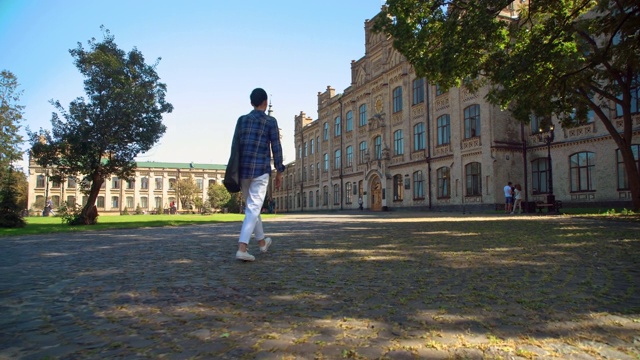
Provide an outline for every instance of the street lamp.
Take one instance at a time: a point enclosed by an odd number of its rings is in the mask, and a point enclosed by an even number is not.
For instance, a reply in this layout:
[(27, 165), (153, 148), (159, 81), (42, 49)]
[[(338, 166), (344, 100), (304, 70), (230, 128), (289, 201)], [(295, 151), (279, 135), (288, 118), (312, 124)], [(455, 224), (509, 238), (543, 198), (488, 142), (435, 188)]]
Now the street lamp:
[[(548, 130), (543, 136), (543, 130), (541, 127), (538, 137), (539, 141), (543, 141), (546, 143), (548, 152), (547, 156), (548, 168), (548, 174), (549, 194), (547, 195), (547, 199), (546, 204), (555, 204), (555, 197), (553, 193), (553, 187), (552, 164), (551, 154), (550, 150), (551, 144), (554, 140), (554, 125), (551, 125)], [(554, 210), (553, 207), (548, 210)]]

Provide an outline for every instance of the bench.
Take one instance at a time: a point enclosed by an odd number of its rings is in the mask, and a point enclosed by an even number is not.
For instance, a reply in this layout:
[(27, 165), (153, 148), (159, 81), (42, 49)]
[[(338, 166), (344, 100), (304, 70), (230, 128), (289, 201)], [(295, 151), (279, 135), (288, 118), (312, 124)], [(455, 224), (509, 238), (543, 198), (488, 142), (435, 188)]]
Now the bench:
[(543, 213), (543, 209), (547, 208), (547, 213), (549, 213), (553, 210), (556, 214), (559, 214), (560, 209), (562, 206), (562, 202), (560, 201), (556, 201), (553, 203), (543, 203), (542, 201), (538, 201), (537, 203), (536, 201), (536, 210), (537, 208), (539, 213)]

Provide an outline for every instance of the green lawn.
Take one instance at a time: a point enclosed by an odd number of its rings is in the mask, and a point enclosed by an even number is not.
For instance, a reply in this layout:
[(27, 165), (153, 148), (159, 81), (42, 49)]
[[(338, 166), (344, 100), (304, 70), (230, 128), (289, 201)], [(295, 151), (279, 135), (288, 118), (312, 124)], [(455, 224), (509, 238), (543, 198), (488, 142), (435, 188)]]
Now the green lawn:
[[(23, 228), (0, 228), (0, 236), (46, 234), (51, 233), (74, 232), (102, 230), (109, 229), (119, 229), (145, 227), (176, 226), (220, 222), (235, 222), (242, 221), (244, 214), (218, 214), (206, 215), (191, 214), (187, 215), (131, 215), (109, 216), (99, 216), (98, 220), (98, 224), (91, 226), (70, 226), (62, 223), (61, 217), (26, 217), (27, 226)], [(274, 217), (278, 215), (263, 215), (264, 218)]]

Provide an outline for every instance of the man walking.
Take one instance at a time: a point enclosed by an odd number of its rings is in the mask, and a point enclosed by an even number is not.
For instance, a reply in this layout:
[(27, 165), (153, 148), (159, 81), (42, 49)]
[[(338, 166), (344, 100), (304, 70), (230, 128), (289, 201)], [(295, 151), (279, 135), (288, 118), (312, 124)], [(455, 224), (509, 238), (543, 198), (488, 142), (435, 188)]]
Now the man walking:
[(239, 119), (241, 123), (238, 129), (240, 133), (240, 176), (241, 190), (246, 202), (245, 211), (245, 216), (240, 233), (238, 250), (235, 257), (239, 260), (254, 261), (255, 257), (248, 253), (247, 249), (252, 233), (257, 241), (261, 252), (267, 252), (272, 243), (272, 239), (265, 236), (260, 214), (267, 190), (271, 171), (271, 153), (273, 153), (275, 167), (277, 171), (275, 182), (275, 187), (279, 190), (282, 180), (282, 174), (285, 170), (277, 120), (265, 113), (268, 104), (266, 91), (260, 88), (255, 88), (251, 93), (250, 100), (254, 110)]

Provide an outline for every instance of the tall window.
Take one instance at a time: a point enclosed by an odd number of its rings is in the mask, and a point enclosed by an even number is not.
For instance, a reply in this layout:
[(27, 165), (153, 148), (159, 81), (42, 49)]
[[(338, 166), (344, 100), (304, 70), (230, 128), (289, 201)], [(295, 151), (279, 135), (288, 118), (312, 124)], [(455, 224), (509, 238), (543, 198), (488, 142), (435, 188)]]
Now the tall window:
[(169, 181), (169, 190), (175, 190), (175, 185), (177, 180), (174, 178), (170, 178)]
[(381, 159), (382, 157), (382, 147), (381, 136), (376, 136), (374, 139), (374, 151), (375, 159)]
[(77, 184), (77, 179), (74, 177), (72, 176), (67, 179), (67, 188), (76, 188)]
[(195, 179), (196, 184), (198, 189), (201, 190), (203, 190), (203, 180), (202, 178), (199, 178)]
[(412, 83), (413, 93), (413, 98), (412, 105), (414, 105), (425, 102), (424, 101), (424, 78), (417, 78), (419, 79), (414, 79)]
[(341, 167), (341, 150), (339, 149), (335, 151), (334, 156), (334, 169), (340, 169)]
[(326, 206), (328, 205), (329, 194), (328, 193), (328, 186), (324, 185), (326, 186), (323, 186), (323, 205)]
[(323, 140), (326, 141), (328, 140), (329, 126), (329, 125), (326, 121), (323, 126)]
[(402, 106), (402, 87), (400, 86), (393, 89), (393, 94), (392, 92), (393, 100), (393, 111), (394, 113), (402, 111), (403, 107)]
[(134, 189), (135, 189), (135, 180), (133, 179), (128, 179), (130, 180), (126, 180), (126, 188), (131, 190)]
[(146, 197), (140, 197), (140, 204), (141, 208), (146, 209), (148, 209), (148, 198)]
[(333, 191), (334, 205), (338, 205), (340, 202), (340, 193), (339, 186), (338, 184), (334, 184), (333, 187)]
[(162, 203), (162, 197), (158, 196), (156, 196), (155, 199), (155, 208), (157, 209), (161, 209), (163, 204)]
[(394, 132), (394, 155), (402, 155), (404, 152), (404, 147), (403, 132), (402, 130), (398, 130)]
[(402, 201), (403, 199), (403, 178), (401, 174), (398, 174), (393, 176), (393, 200), (396, 201)]
[(328, 155), (326, 152), (323, 156), (323, 165), (324, 167), (323, 169), (326, 173), (329, 169), (329, 160)]
[[(618, 148), (616, 151), (617, 162), (617, 166), (618, 190), (629, 190), (629, 185), (628, 178), (625, 166), (622, 157), (621, 152)], [(631, 148), (635, 160), (636, 170), (640, 169), (640, 145), (636, 144), (632, 144)]]
[(443, 94), (447, 92), (447, 90), (442, 88), (439, 84), (436, 84), (435, 86), (435, 90), (436, 96), (442, 95)]
[(45, 186), (45, 176), (43, 175), (38, 175), (36, 179), (36, 187), (39, 188), (44, 188)]
[[(631, 114), (635, 114), (639, 112), (640, 106), (640, 73), (632, 80), (631, 87), (631, 102), (630, 106)], [(623, 110), (621, 105), (616, 104), (616, 117), (623, 117)], [(618, 100), (622, 98), (621, 96), (618, 96)]]
[(415, 151), (424, 150), (425, 148), (425, 124), (423, 123), (419, 123), (415, 125), (413, 129), (414, 133), (414, 143), (413, 150)]
[(424, 187), (423, 172), (419, 170), (413, 173), (413, 181), (414, 185), (413, 190), (413, 198), (416, 199), (423, 199), (425, 198)]
[(346, 132), (350, 132), (353, 131), (353, 113), (352, 111), (348, 111), (346, 114), (346, 126), (345, 128)]
[(587, 191), (593, 191), (595, 188), (593, 181), (592, 173), (595, 166), (595, 153), (591, 152), (580, 152), (570, 156), (570, 176), (571, 190), (572, 192)]
[(353, 195), (352, 192), (352, 184), (351, 182), (347, 182), (345, 185), (345, 203), (347, 204), (351, 204)]
[(126, 196), (126, 205), (125, 205), (127, 209), (133, 209), (134, 207), (134, 198), (132, 196), (128, 196), (127, 198)]
[(359, 126), (361, 127), (367, 125), (367, 108), (366, 104), (361, 104), (359, 107)]
[(335, 118), (334, 123), (334, 136), (336, 136), (336, 137), (341, 135), (341, 117), (339, 116)]
[(308, 196), (309, 207), (312, 208), (314, 206), (313, 195), (313, 191), (309, 191)]
[(141, 177), (143, 178), (140, 178), (140, 189), (148, 189), (149, 187), (149, 178), (145, 177)]
[(450, 143), (450, 117), (448, 113), (437, 118), (437, 145), (444, 145)]
[(113, 178), (112, 176), (112, 189), (120, 189), (120, 179), (118, 177), (114, 176)]
[(112, 208), (119, 208), (119, 197), (117, 196), (112, 196)]
[(442, 167), (437, 169), (436, 173), (437, 179), (437, 187), (438, 185), (437, 196), (439, 198), (450, 198), (450, 167)]
[(346, 167), (351, 167), (353, 164), (353, 150), (352, 146), (347, 146), (346, 149)]
[(477, 103), (464, 109), (465, 138), (466, 139), (475, 137), (480, 135), (480, 107)]
[(535, 194), (549, 193), (548, 180), (548, 158), (544, 157), (545, 158), (539, 158), (531, 162), (532, 166), (532, 193)]
[(465, 165), (466, 191), (466, 196), (476, 196), (481, 195), (482, 188), (481, 187), (481, 164), (478, 162), (473, 162)]
[(97, 200), (96, 207), (101, 208), (105, 208), (105, 197), (103, 196), (98, 196)]
[(359, 144), (359, 163), (361, 164), (365, 163), (367, 150), (367, 145), (366, 141), (364, 141)]
[(310, 141), (310, 153), (313, 154), (314, 154), (314, 141), (313, 137)]
[(68, 196), (67, 197), (67, 201), (66, 199), (67, 206), (71, 207), (75, 207), (76, 203), (76, 197), (72, 195)]
[(155, 179), (155, 189), (158, 190), (162, 190), (163, 186), (162, 185), (163, 179), (159, 177), (158, 177), (156, 178)]
[(304, 147), (303, 156), (306, 157), (308, 156), (308, 146), (307, 142), (304, 142), (303, 147)]

